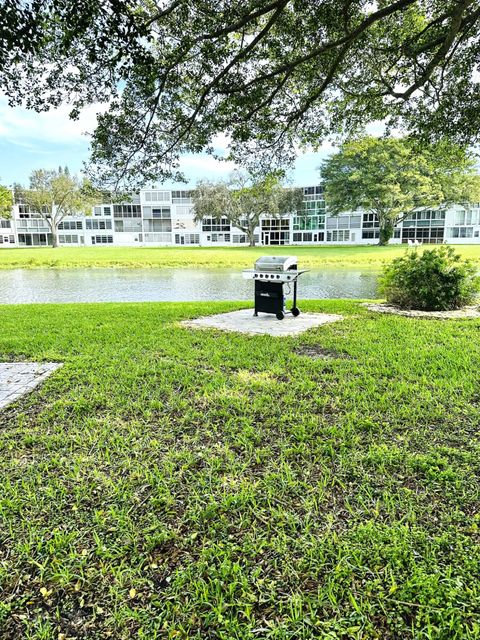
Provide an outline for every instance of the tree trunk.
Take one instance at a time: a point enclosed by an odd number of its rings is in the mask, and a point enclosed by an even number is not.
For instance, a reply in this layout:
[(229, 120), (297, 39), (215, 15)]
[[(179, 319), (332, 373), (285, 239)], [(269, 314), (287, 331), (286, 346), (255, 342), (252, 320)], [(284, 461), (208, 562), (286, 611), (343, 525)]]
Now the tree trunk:
[(58, 238), (56, 224), (55, 226), (52, 222), (51, 228), (52, 242), (52, 248), (56, 248), (59, 246), (58, 243)]
[(256, 246), (255, 240), (254, 231), (248, 230), (247, 234), (249, 241), (249, 246), (252, 247)]
[(389, 241), (392, 237), (394, 232), (394, 225), (390, 222), (381, 222), (379, 232), (379, 245), (384, 246), (388, 245)]

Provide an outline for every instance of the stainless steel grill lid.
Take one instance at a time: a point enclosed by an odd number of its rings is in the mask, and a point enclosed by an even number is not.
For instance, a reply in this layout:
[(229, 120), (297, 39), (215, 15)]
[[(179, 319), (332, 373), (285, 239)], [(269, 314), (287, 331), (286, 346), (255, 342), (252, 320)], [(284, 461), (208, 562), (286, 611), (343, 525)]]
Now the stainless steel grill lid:
[(290, 269), (296, 269), (298, 260), (296, 256), (261, 256), (255, 263), (255, 271), (267, 272), (284, 272)]
[(297, 265), (297, 256), (264, 256), (256, 260), (254, 269), (247, 269), (242, 271), (244, 279), (250, 279), (266, 281), (291, 282), (295, 281), (306, 270), (298, 270)]

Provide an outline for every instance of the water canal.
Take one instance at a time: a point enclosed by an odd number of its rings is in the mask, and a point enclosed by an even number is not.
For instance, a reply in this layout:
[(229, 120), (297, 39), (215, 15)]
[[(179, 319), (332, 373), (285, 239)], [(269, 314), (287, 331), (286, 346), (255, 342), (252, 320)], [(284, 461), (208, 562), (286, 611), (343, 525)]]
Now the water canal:
[[(188, 269), (184, 268), (146, 269), (112, 268), (78, 269), (19, 269), (0, 271), (0, 303), (49, 303), (104, 302), (247, 300), (252, 298), (253, 281), (243, 279), (240, 271), (221, 269)], [(330, 268), (313, 270), (303, 275), (299, 281), (299, 299), (350, 298), (375, 298), (378, 272), (369, 270), (351, 269)]]

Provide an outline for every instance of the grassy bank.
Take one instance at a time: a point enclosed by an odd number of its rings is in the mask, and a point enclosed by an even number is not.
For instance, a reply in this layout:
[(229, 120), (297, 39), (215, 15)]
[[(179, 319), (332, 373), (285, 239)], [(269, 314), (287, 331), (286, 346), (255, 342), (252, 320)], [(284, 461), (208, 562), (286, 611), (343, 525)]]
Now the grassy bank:
[(39, 390), (1, 413), (0, 584), (0, 637), (14, 639), (57, 640), (61, 638), (299, 639), (326, 638), (422, 638), (466, 639), (480, 637), (479, 527), (480, 419), (479, 407), (480, 322), (415, 320), (369, 313), (352, 301), (306, 303), (309, 310), (342, 312), (347, 319), (286, 340), (180, 329), (177, 319), (240, 306), (232, 303), (200, 304), (59, 305), (2, 307), (1, 360), (46, 360), (66, 363)]
[[(215, 268), (250, 268), (257, 257), (268, 254), (287, 255), (292, 254), (297, 255), (302, 266), (306, 268), (318, 268), (331, 266), (346, 267), (379, 268), (383, 263), (403, 254), (406, 249), (405, 245), (393, 245), (388, 247), (368, 246), (307, 246), (221, 248), (175, 247), (164, 248), (122, 247), (42, 248), (0, 249), (0, 269), (29, 268), (129, 267), (133, 268), (190, 267)], [(480, 245), (459, 245), (455, 248), (464, 256), (480, 262)]]

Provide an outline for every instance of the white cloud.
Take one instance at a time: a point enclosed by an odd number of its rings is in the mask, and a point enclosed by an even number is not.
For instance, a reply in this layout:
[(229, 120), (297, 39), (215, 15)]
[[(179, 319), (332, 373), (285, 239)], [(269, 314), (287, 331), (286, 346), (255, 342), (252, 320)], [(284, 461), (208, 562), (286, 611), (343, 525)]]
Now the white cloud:
[(212, 146), (219, 151), (226, 151), (231, 141), (231, 137), (223, 133), (219, 133), (213, 137)]
[(201, 154), (197, 155), (186, 155), (181, 157), (180, 162), (180, 170), (187, 175), (192, 172), (198, 175), (203, 174), (203, 177), (208, 178), (210, 174), (214, 174), (216, 177), (227, 176), (235, 167), (235, 163), (228, 161), (222, 161), (218, 160), (212, 156), (205, 154)]
[(96, 115), (105, 109), (102, 105), (92, 105), (84, 109), (81, 113), (79, 120), (74, 121), (69, 118), (70, 107), (64, 106), (45, 112), (39, 113), (20, 107), (9, 107), (6, 96), (0, 95), (0, 139), (19, 145), (25, 144), (36, 145), (35, 143), (72, 144), (86, 144), (85, 132), (92, 132), (96, 125)]

